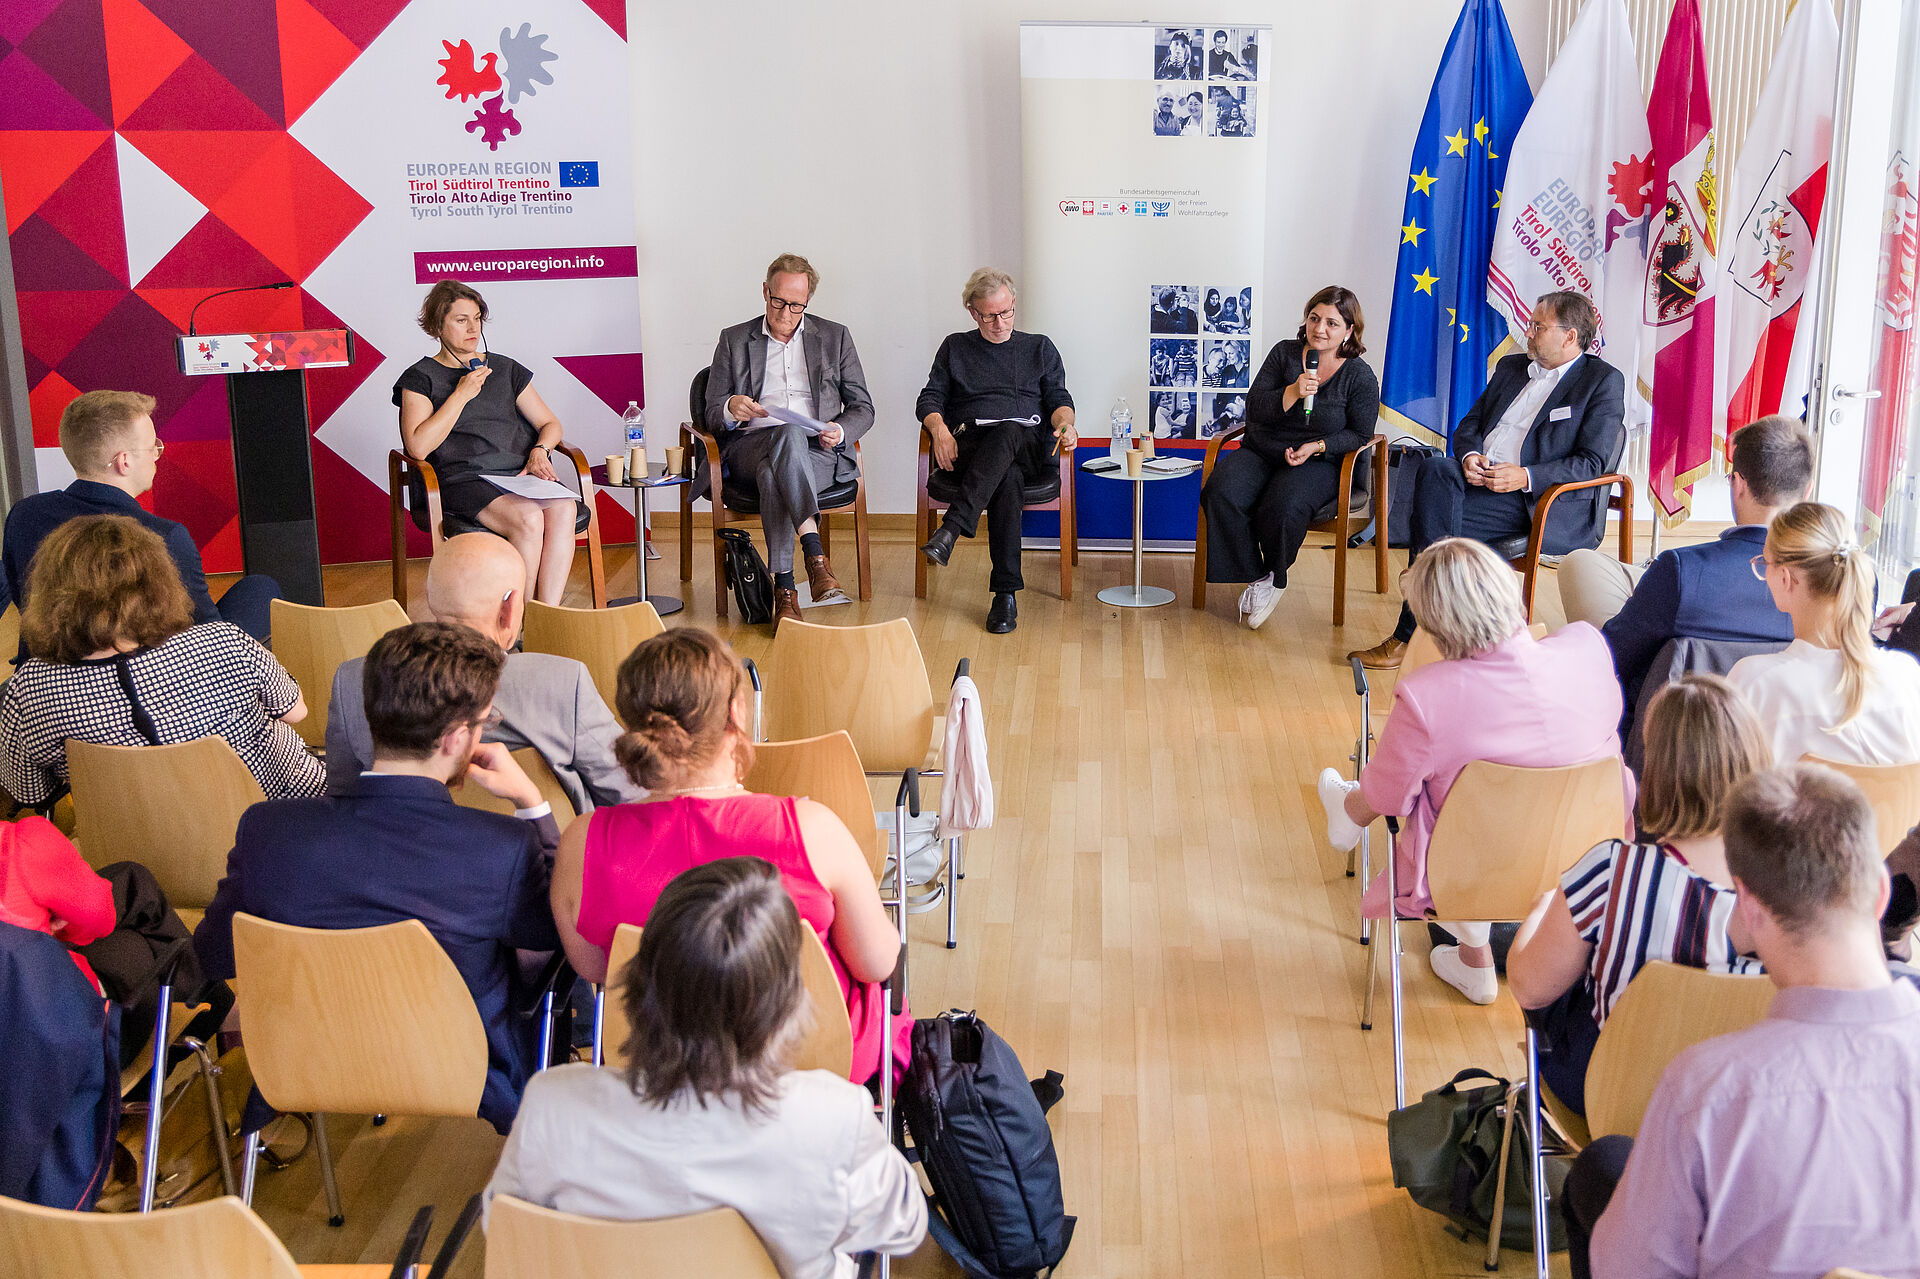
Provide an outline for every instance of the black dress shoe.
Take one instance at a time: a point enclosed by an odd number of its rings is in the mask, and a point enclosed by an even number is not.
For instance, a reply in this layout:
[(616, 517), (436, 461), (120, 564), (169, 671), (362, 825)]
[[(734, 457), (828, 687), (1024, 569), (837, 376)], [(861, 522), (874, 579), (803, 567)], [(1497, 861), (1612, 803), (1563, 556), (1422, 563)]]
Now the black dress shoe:
[(1017, 625), (1017, 606), (1015, 596), (1012, 592), (995, 592), (986, 621), (986, 630), (993, 634), (1003, 634), (1013, 631)]
[(938, 566), (946, 566), (957, 539), (957, 536), (953, 529), (943, 526), (934, 532), (931, 538), (921, 549), (929, 561)]

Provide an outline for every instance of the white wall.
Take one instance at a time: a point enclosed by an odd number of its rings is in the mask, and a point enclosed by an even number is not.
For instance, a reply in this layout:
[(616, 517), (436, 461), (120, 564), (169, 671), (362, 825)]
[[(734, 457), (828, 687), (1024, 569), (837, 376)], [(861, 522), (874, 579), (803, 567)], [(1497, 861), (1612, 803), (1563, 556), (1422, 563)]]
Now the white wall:
[[(1083, 0), (967, 0), (937, 5), (920, 0), (635, 0), (630, 10), (641, 307), (650, 426), (685, 420), (688, 381), (708, 361), (719, 329), (760, 312), (759, 284), (767, 261), (783, 250), (805, 254), (822, 274), (818, 312), (852, 327), (879, 416), (865, 446), (871, 510), (903, 513), (914, 507), (916, 433), (911, 410), (940, 336), (970, 324), (957, 296), (970, 270), (991, 263), (1021, 276), (1018, 24), (1024, 20), (1156, 21), (1185, 25), (1273, 24), (1273, 105), (1261, 113), (1272, 150), (1266, 297), (1300, 299), (1334, 281), (1361, 295), (1375, 369), (1384, 353), (1408, 157), (1444, 43), (1459, 12), (1458, 0), (1321, 0), (1315, 5), (1231, 0), (1131, 9)], [(1537, 86), (1546, 64), (1548, 0), (1503, 0), (1528, 77)]]

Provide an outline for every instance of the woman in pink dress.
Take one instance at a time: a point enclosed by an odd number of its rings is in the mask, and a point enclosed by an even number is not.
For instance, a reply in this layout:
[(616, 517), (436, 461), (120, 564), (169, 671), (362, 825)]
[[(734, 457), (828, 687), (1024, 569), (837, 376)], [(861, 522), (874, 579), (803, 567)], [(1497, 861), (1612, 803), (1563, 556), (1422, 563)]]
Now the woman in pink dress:
[[(883, 986), (899, 955), (899, 933), (887, 916), (865, 857), (843, 822), (817, 801), (748, 793), (741, 783), (753, 759), (750, 691), (743, 667), (726, 642), (699, 628), (682, 627), (640, 643), (620, 668), (614, 709), (630, 730), (616, 743), (617, 758), (649, 798), (636, 803), (600, 808), (568, 825), (556, 857), (551, 896), (556, 920), (571, 965), (587, 981), (605, 982), (612, 936), (620, 923), (644, 925), (656, 899), (668, 883), (689, 867), (728, 857), (759, 857), (775, 865), (803, 920), (823, 941), (847, 1002), (853, 1033), (853, 1079), (862, 1083), (879, 1071)], [(911, 1012), (896, 1019), (894, 1053), (896, 1078), (909, 1060)]]

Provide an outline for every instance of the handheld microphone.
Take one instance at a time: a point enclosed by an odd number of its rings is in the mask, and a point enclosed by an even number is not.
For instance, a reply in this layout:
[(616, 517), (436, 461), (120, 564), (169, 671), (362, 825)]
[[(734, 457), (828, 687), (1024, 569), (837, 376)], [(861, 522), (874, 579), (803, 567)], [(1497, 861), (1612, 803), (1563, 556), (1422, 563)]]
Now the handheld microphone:
[[(1309, 348), (1305, 353), (1304, 364), (1306, 372), (1317, 374), (1320, 362), (1320, 356), (1318, 350)], [(1314, 409), (1315, 394), (1309, 394), (1304, 399), (1304, 414), (1309, 418)]]
[(212, 293), (196, 302), (190, 311), (188, 333), (190, 337), (198, 334), (195, 325), (198, 310), (208, 302), (220, 297), (245, 292), (257, 291), (280, 290), (297, 287), (294, 281), (283, 281), (268, 284), (236, 287)]

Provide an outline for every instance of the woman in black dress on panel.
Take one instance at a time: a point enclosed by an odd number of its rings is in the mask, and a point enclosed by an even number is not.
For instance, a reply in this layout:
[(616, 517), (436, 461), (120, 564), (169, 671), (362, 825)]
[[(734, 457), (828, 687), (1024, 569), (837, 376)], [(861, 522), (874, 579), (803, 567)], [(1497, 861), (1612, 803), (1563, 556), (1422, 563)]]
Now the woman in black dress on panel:
[[(1336, 498), (1341, 458), (1364, 445), (1374, 432), (1379, 406), (1379, 385), (1374, 370), (1362, 359), (1364, 319), (1356, 296), (1341, 286), (1328, 286), (1309, 299), (1297, 338), (1276, 343), (1266, 358), (1248, 394), (1246, 431), (1237, 450), (1222, 450), (1202, 495), (1208, 522), (1208, 583), (1250, 582), (1240, 600), (1240, 618), (1253, 629), (1268, 619), (1286, 586), (1288, 572), (1318, 511)], [(1305, 351), (1319, 352), (1317, 374), (1305, 371)], [(1311, 414), (1303, 401), (1315, 397)]]
[(482, 477), (524, 475), (557, 481), (550, 454), (564, 436), (560, 422), (532, 385), (532, 372), (510, 357), (484, 352), (482, 333), (489, 312), (480, 294), (470, 286), (448, 278), (432, 286), (422, 307), (418, 323), (440, 348), (403, 372), (392, 391), (404, 447), (410, 456), (430, 462), (437, 473), (444, 514), (481, 525), (510, 541), (527, 564), (526, 597), (560, 605), (574, 555), (577, 502), (571, 499), (536, 500), (507, 493)]

